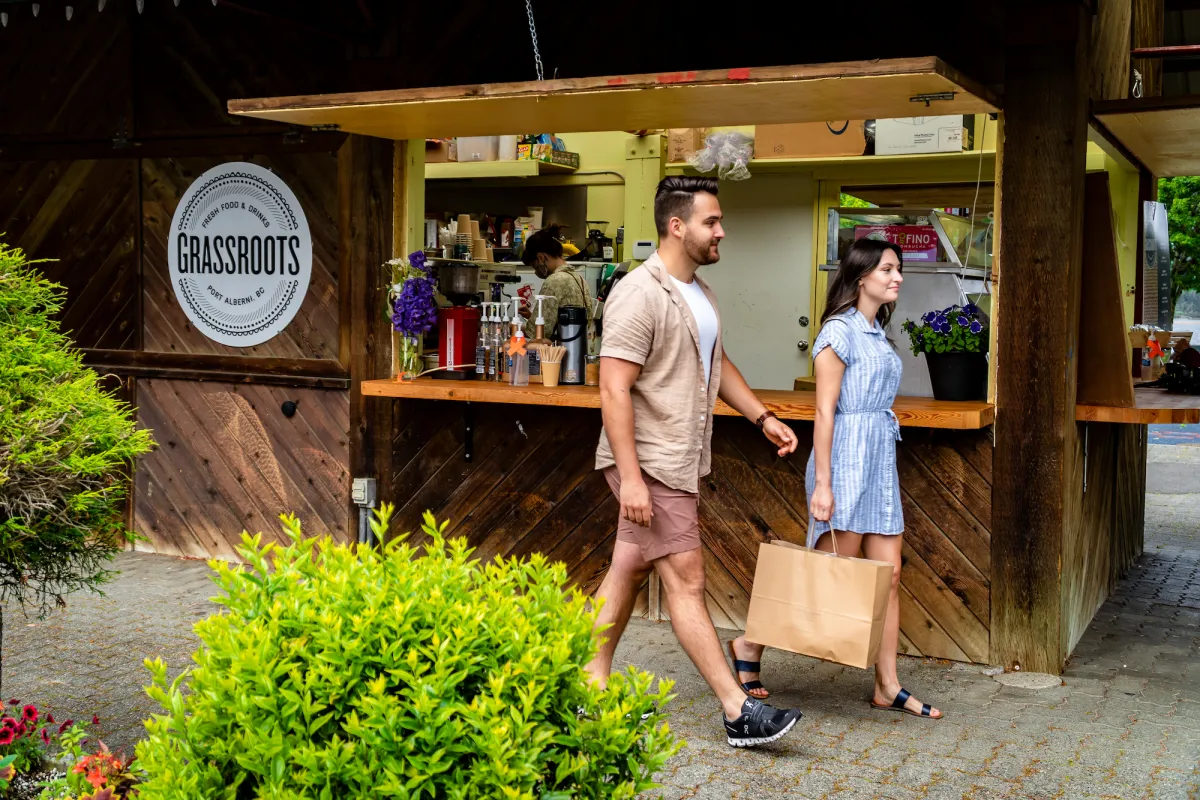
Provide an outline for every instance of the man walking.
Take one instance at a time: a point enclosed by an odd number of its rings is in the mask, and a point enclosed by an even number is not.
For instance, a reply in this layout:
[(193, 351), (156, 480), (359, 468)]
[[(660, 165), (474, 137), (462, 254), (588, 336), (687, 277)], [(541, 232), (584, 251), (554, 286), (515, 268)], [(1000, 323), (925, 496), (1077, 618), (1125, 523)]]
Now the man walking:
[(660, 240), (659, 250), (617, 285), (605, 306), (600, 383), (603, 424), (596, 460), (620, 503), (620, 518), (612, 563), (597, 595), (605, 600), (596, 626), (611, 626), (601, 635), (600, 650), (587, 669), (601, 686), (608, 680), (616, 645), (630, 617), (638, 588), (653, 568), (665, 587), (673, 627), (682, 646), (723, 705), (728, 744), (744, 747), (772, 742), (786, 734), (801, 716), (800, 710), (778, 710), (746, 695), (728, 668), (705, 603), (705, 577), (698, 523), (698, 480), (710, 471), (712, 418), (716, 396), (757, 424), (785, 457), (797, 447), (796, 435), (759, 401), (722, 349), (720, 321), (715, 295), (695, 274), (701, 266), (717, 263), (723, 232), (716, 179), (671, 176), (659, 183), (655, 200), (655, 218)]

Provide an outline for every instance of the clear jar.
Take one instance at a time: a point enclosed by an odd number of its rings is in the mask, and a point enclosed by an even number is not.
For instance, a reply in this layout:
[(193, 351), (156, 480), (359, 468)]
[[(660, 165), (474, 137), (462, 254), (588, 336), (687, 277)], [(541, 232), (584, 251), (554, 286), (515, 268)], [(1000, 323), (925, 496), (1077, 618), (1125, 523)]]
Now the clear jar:
[(600, 359), (599, 356), (589, 355), (585, 357), (585, 386), (599, 386)]

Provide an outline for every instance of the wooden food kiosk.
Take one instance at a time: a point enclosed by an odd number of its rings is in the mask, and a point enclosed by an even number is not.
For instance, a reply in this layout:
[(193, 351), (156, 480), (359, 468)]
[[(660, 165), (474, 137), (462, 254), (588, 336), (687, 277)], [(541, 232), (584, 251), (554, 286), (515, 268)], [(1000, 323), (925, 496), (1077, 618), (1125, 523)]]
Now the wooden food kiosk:
[[(351, 134), (342, 156), (343, 186), (349, 186), (353, 250), (344, 254), (355, 272), (416, 248), (424, 138), (512, 133), (523, 130), (635, 130), (910, 116), (916, 102), (936, 113), (998, 113), (1004, 128), (995, 159), (997, 228), (991, 403), (942, 403), (904, 396), (895, 405), (903, 430), (900, 469), (907, 524), (901, 624), (903, 647), (912, 654), (1057, 672), (1117, 577), (1140, 550), (1146, 422), (1163, 415), (1076, 405), (1075, 346), (1079, 333), (1079, 278), (1087, 124), (1086, 96), (1065, 103), (1063, 113), (1032, 107), (1035, 83), (1067, 77), (1038, 70), (1007, 85), (1005, 102), (935, 58), (929, 58), (300, 97), (231, 101), (231, 112), (301, 125), (332, 126)], [(387, 322), (380, 314), (356, 338), (354, 358), (365, 361), (355, 375), (353, 469), (378, 475), (381, 496), (399, 503), (401, 527), (414, 527), (426, 507), (445, 519), (485, 557), (542, 552), (567, 564), (573, 581), (592, 592), (604, 572), (616, 525), (617, 505), (591, 462), (599, 424), (597, 390), (392, 380)], [(708, 568), (708, 603), (717, 625), (738, 628), (744, 621), (758, 544), (772, 538), (803, 542), (807, 517), (802, 475), (811, 445), (811, 392), (763, 391), (764, 402), (795, 427), (802, 444), (795, 457), (781, 462), (747, 421), (722, 417), (714, 429), (714, 469), (701, 488), (701, 528)], [(1115, 355), (1093, 349), (1093, 358), (1128, 378), (1128, 346)], [(656, 620), (664, 612), (657, 586), (646, 585), (639, 612)], [(1119, 304), (1119, 287), (1103, 282), (1107, 305)], [(661, 167), (644, 178), (650, 187), (664, 173)], [(1058, 134), (1050, 146), (1043, 140), (1048, 126)], [(905, 166), (919, 173), (919, 158)]]
[[(665, 157), (662, 137), (626, 131), (952, 114), (977, 115), (977, 148), (949, 154), (753, 160), (750, 180), (722, 192), (723, 206), (791, 175), (811, 176), (811, 202), (795, 214), (817, 252), (823, 223), (843, 189), (878, 206), (990, 208), (994, 214), (989, 401), (949, 405), (910, 395), (895, 404), (904, 434), (899, 463), (908, 529), (902, 597), (903, 645), (910, 653), (1056, 673), (1142, 543), (1146, 423), (1200, 419), (1189, 400), (1131, 390), (1126, 326), (1143, 320), (1137, 298), (1140, 201), (1154, 198), (1155, 175), (1200, 174), (1193, 156), (1195, 101), (1128, 100), (1130, 41), (1156, 43), (1140, 9), (1154, 2), (982, 5), (928, 18), (905, 6), (879, 8), (875, 25), (844, 33), (844, 15), (813, 8), (811, 25), (712, 39), (709, 21), (633, 8), (605, 13), (636, 15), (654, 52), (596, 47), (583, 69), (614, 73), (629, 58), (650, 74), (332, 94), (349, 88), (456, 82), (525, 74), (511, 64), (511, 39), (527, 22), (462, 47), (468, 26), (509, 13), (480, 5), (457, 9), (364, 2), (222, 3), (121, 5), (36, 15), (22, 2), (9, 3), (0, 59), (16, 77), (6, 85), (6, 131), (0, 131), (0, 232), (35, 258), (60, 259), (39, 267), (68, 289), (63, 319), (91, 365), (116, 378), (161, 447), (137, 463), (129, 517), (145, 549), (183, 556), (230, 558), (241, 529), (274, 533), (276, 514), (295, 511), (309, 530), (353, 541), (352, 478), (377, 478), (380, 498), (398, 504), (402, 528), (414, 528), (429, 508), (487, 557), (541, 552), (564, 562), (578, 585), (594, 590), (611, 550), (617, 507), (592, 465), (600, 420), (595, 389), (395, 380), (382, 263), (422, 246), (425, 204), (433, 185), (490, 187), (515, 181), (586, 188), (622, 218), (627, 241), (653, 238), (652, 190), (662, 175), (687, 169)], [(225, 346), (198, 332), (171, 293), (170, 220), (201, 173), (232, 162), (252, 162), (292, 188), (308, 218), (313, 248), (310, 288), (294, 320), (260, 347)], [(799, 370), (782, 383), (758, 381), (764, 400), (800, 434), (801, 452), (781, 462), (747, 420), (721, 415), (714, 428), (714, 468), (701, 493), (710, 607), (719, 626), (741, 626), (759, 544), (770, 538), (803, 541), (807, 517), (803, 472), (811, 440), (812, 401)], [(543, 132), (601, 132), (616, 145), (599, 167), (542, 176), (518, 161), (501, 177), (490, 164), (424, 164), (425, 138)], [(817, 320), (824, 281), (814, 257), (802, 309)], [(739, 66), (773, 51), (826, 62), (790, 67)], [(657, 619), (665, 608), (656, 585), (646, 585), (639, 613)], [(538, 21), (568, 39), (578, 20), (562, 14)], [(707, 67), (731, 61), (732, 69), (686, 72), (699, 40)], [(1154, 71), (1140, 64), (1148, 94), (1156, 94)]]

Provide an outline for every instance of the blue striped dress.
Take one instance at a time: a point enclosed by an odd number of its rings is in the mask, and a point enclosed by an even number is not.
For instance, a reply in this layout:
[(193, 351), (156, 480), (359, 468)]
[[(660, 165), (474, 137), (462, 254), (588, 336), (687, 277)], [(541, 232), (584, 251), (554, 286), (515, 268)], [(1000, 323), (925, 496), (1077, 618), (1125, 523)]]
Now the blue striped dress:
[[(835, 415), (831, 459), (831, 480), (835, 506), (831, 521), (834, 530), (890, 535), (902, 534), (904, 527), (897, 469), (896, 443), (900, 438), (899, 423), (891, 408), (900, 385), (902, 369), (901, 359), (875, 321), (868, 321), (855, 307), (846, 312), (830, 318), (822, 328), (813, 346), (813, 359), (826, 348), (831, 348), (846, 365)], [(819, 536), (830, 531), (831, 523), (815, 521), (810, 514), (807, 545), (814, 548)], [(809, 459), (806, 474), (806, 490), (809, 498), (813, 494), (816, 474), (814, 450)]]

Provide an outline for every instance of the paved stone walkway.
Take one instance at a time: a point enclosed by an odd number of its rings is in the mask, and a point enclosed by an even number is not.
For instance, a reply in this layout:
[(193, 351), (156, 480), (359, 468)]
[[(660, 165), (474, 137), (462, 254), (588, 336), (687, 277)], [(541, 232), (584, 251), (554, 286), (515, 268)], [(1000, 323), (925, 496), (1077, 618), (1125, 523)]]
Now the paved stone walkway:
[[(763, 676), (778, 702), (798, 704), (807, 714), (793, 734), (774, 746), (735, 752), (723, 742), (718, 708), (666, 624), (632, 624), (616, 657), (678, 681), (670, 723), (689, 743), (661, 776), (667, 798), (956, 798), (1200, 798), (1200, 469), (1200, 448), (1151, 448), (1151, 491), (1163, 471), (1184, 469), (1197, 475), (1192, 492), (1148, 496), (1146, 554), (1099, 613), (1071, 661), (1061, 684), (1041, 691), (1006, 686), (975, 666), (907, 659), (901, 666), (903, 683), (919, 697), (936, 703), (948, 716), (939, 723), (869, 710), (871, 673), (769, 652)], [(148, 681), (140, 662), (147, 656), (161, 655), (176, 670), (187, 665), (196, 642), (190, 625), (216, 608), (206, 599), (215, 593), (203, 562), (127, 553), (117, 560), (123, 575), (105, 597), (75, 596), (67, 610), (39, 623), (6, 608), (2, 695), (45, 706), (59, 719), (101, 717), (100, 735), (113, 749), (132, 748), (153, 705), (139, 688)]]

